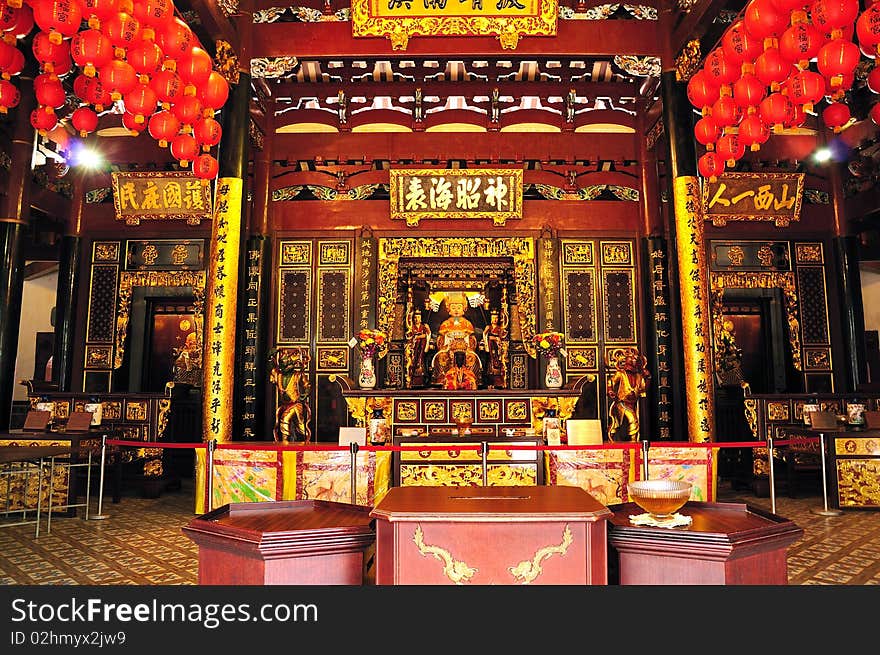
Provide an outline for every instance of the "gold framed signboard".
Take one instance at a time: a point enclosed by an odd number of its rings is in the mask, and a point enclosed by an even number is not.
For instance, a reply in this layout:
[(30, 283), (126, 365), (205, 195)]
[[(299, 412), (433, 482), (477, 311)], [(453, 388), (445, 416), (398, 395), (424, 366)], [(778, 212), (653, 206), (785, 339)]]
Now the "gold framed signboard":
[(557, 32), (558, 0), (501, 0), (484, 2), (479, 0), (351, 0), (352, 32), (353, 37), (384, 37), (390, 39), (393, 50), (405, 50), (412, 36), (497, 36), (503, 49), (515, 49), (521, 36), (555, 36)]
[(729, 221), (773, 221), (777, 227), (784, 227), (789, 225), (791, 221), (799, 221), (803, 197), (805, 173), (726, 173), (718, 176), (715, 182), (703, 179), (703, 211), (705, 219), (711, 219), (714, 226), (724, 226)]
[(510, 219), (522, 219), (523, 169), (434, 169), (390, 170), (391, 219), (405, 219), (408, 226), (418, 226), (420, 219), (476, 219), (491, 218), (494, 224), (502, 226)]
[(187, 172), (170, 171), (172, 172), (115, 172), (111, 173), (114, 205), (117, 220), (123, 220), (129, 225), (138, 225), (141, 220), (186, 220), (189, 225), (198, 225), (202, 219), (210, 219), (212, 212), (211, 185)]

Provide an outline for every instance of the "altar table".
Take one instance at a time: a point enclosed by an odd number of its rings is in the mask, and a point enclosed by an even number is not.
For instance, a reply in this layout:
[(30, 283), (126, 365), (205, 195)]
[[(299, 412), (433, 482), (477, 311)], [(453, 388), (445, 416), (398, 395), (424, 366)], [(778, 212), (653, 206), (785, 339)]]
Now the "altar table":
[(376, 585), (446, 585), (450, 584), (501, 585), (528, 584), (557, 585), (607, 585), (607, 540), (606, 521), (611, 515), (611, 511), (580, 488), (540, 486), (444, 487), (411, 486), (392, 488), (369, 514), (376, 519)]

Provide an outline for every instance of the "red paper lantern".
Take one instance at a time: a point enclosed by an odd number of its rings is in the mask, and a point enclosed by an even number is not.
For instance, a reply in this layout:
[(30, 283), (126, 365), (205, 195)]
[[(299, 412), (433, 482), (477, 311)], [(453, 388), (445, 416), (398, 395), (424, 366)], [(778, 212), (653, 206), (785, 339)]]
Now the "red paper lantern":
[[(219, 122), (212, 118), (208, 117), (203, 117), (194, 124), (193, 129), (193, 135), (204, 151), (208, 151), (211, 147), (217, 145), (220, 141), (222, 134), (222, 128)], [(705, 118), (700, 120), (706, 120)]]
[(85, 137), (90, 133), (96, 130), (98, 125), (98, 115), (89, 107), (85, 106), (81, 106), (74, 111), (71, 116), (71, 123), (81, 137)]
[(102, 30), (116, 50), (115, 56), (120, 59), (125, 57), (125, 53), (128, 48), (134, 45), (139, 41), (141, 28), (140, 23), (134, 16), (123, 11), (121, 11), (112, 15), (104, 21), (102, 21)]
[(741, 118), (741, 110), (732, 97), (728, 96), (721, 96), (712, 106), (710, 113), (715, 120), (718, 126), (723, 129), (738, 124)]
[(18, 50), (15, 46), (8, 43), (6, 41), (0, 40), (0, 71), (5, 71), (14, 58), (14, 52)]
[(176, 70), (181, 79), (189, 90), (189, 94), (194, 94), (198, 88), (207, 81), (212, 69), (212, 63), (210, 55), (200, 47), (192, 47), (185, 53), (178, 58)]
[(714, 149), (714, 144), (721, 135), (721, 128), (716, 121), (711, 115), (707, 115), (698, 120), (694, 127), (694, 132), (696, 140), (703, 145), (710, 151)]
[(804, 125), (806, 118), (806, 113), (802, 105), (792, 103), (792, 111), (790, 119), (785, 124), (785, 129), (792, 129), (799, 128)]
[(0, 79), (0, 113), (6, 114), (8, 110), (15, 107), (19, 104), (21, 97), (19, 89), (12, 83), (5, 79)]
[(777, 39), (789, 25), (789, 12), (779, 12), (771, 0), (751, 0), (746, 7), (743, 19), (744, 27), (749, 34), (763, 42), (767, 47), (766, 39)]
[(772, 93), (765, 98), (759, 106), (758, 114), (765, 126), (771, 129), (776, 133), (781, 132), (787, 122), (791, 120), (793, 109), (792, 103), (787, 96), (780, 93)]
[(30, 113), (30, 121), (32, 126), (43, 136), (57, 124), (57, 117), (54, 111), (51, 107), (38, 106)]
[(771, 4), (775, 7), (778, 12), (782, 14), (787, 15), (796, 10), (801, 10), (805, 8), (810, 4), (810, 0), (771, 0)]
[(839, 38), (843, 36), (843, 30), (852, 25), (858, 16), (859, 8), (859, 0), (817, 0), (810, 6), (810, 17), (812, 24), (833, 38)]
[(0, 7), (0, 31), (6, 32), (15, 27), (19, 19), (20, 8), (16, 8), (5, 4)]
[(781, 56), (786, 60), (797, 65), (802, 69), (806, 68), (811, 60), (817, 56), (819, 50), (826, 41), (824, 34), (811, 24), (807, 22), (800, 22), (792, 25), (782, 34), (779, 40), (779, 48)]
[(126, 56), (126, 60), (130, 63), (141, 78), (141, 83), (148, 83), (151, 76), (155, 74), (159, 69), (164, 58), (164, 55), (158, 45), (150, 41), (144, 40), (129, 49)]
[(880, 66), (875, 66), (870, 72), (867, 77), (866, 82), (868, 87), (871, 92), (880, 94)]
[(200, 116), (202, 109), (201, 103), (196, 96), (189, 95), (185, 95), (181, 97), (172, 105), (171, 110), (180, 121), (184, 131), (190, 131), (191, 127)]
[[(229, 86), (223, 75), (216, 71), (211, 71), (207, 81), (199, 87), (198, 93), (198, 97), (201, 101), (203, 106), (203, 113), (207, 116), (213, 115), (213, 112), (222, 108), (228, 99), (229, 90)], [(716, 98), (718, 94), (717, 88), (715, 94)]]
[(37, 103), (46, 107), (51, 110), (59, 108), (65, 104), (66, 100), (66, 93), (58, 77), (52, 73), (43, 73), (36, 76), (33, 83), (33, 87)]
[(138, 83), (138, 77), (133, 67), (125, 61), (114, 59), (104, 66), (99, 71), (99, 77), (109, 91), (113, 100), (118, 100), (124, 95), (133, 89)]
[(802, 106), (805, 112), (812, 113), (813, 104), (824, 97), (826, 89), (826, 83), (824, 78), (819, 74), (809, 70), (802, 70), (790, 78), (787, 87), (789, 97), (794, 104)]
[(134, 88), (123, 96), (123, 104), (126, 111), (132, 113), (135, 118), (135, 122), (140, 123), (144, 122), (145, 118), (153, 114), (157, 108), (158, 100), (156, 95), (152, 88), (148, 85), (142, 84), (137, 84)]
[(852, 41), (839, 38), (828, 41), (819, 51), (817, 57), (817, 67), (820, 73), (828, 79), (831, 87), (835, 89), (840, 88), (845, 76), (852, 74), (860, 59), (860, 50)]
[(142, 35), (145, 40), (154, 41), (156, 36), (156, 28), (163, 26), (174, 18), (174, 6), (172, 0), (140, 0), (134, 3), (133, 13), (140, 22), (142, 26)]
[(33, 11), (29, 5), (23, 5), (17, 8), (16, 20), (15, 24), (6, 30), (7, 34), (12, 36), (17, 39), (26, 37), (32, 30), (34, 26)]
[(167, 69), (156, 72), (151, 79), (150, 84), (156, 93), (159, 100), (166, 109), (173, 103), (183, 95), (183, 82), (175, 71)]
[(196, 177), (203, 180), (208, 180), (216, 178), (219, 172), (219, 165), (216, 159), (209, 154), (200, 154), (193, 162), (193, 172)]
[(746, 73), (733, 84), (733, 97), (737, 105), (741, 108), (745, 110), (756, 107), (767, 94), (767, 87), (753, 74)]
[(777, 47), (768, 47), (762, 54), (758, 56), (755, 62), (755, 76), (765, 85), (769, 87), (771, 92), (778, 91), (782, 82), (797, 71), (790, 62), (783, 59)]
[(79, 29), (82, 18), (82, 10), (79, 0), (36, 0), (32, 5), (34, 20), (41, 30), (47, 33), (51, 43), (60, 44), (63, 39), (72, 37)]
[(825, 125), (833, 130), (834, 133), (840, 133), (845, 126), (849, 123), (851, 117), (851, 113), (848, 106), (839, 102), (832, 102), (822, 111), (822, 119)]
[[(687, 86), (687, 95), (689, 100), (694, 107), (701, 110), (705, 114), (707, 108), (715, 102), (719, 96), (719, 88), (709, 77), (704, 69), (699, 69), (689, 80)], [(203, 99), (203, 102), (207, 107), (212, 105)], [(224, 85), (226, 85), (225, 79), (223, 79)], [(228, 84), (227, 86), (227, 96), (228, 94)]]
[(716, 181), (718, 176), (724, 171), (724, 161), (718, 153), (710, 151), (702, 155), (698, 161), (698, 171), (701, 176), (712, 182)]
[(13, 47), (8, 62), (0, 71), (3, 79), (9, 79), (21, 73), (25, 64), (25, 55), (17, 48)]
[(74, 93), (83, 101), (95, 106), (95, 109), (99, 112), (103, 111), (105, 107), (113, 102), (110, 91), (103, 82), (97, 77), (88, 77), (84, 75), (79, 75), (74, 80), (73, 85)]
[(83, 69), (85, 75), (92, 77), (96, 74), (96, 69), (101, 67), (110, 62), (114, 55), (113, 47), (109, 39), (101, 32), (95, 29), (88, 29), (79, 32), (73, 36), (70, 42), (70, 55), (74, 62)]
[(43, 71), (50, 72), (54, 72), (56, 68), (63, 70), (69, 67), (71, 61), (69, 50), (70, 43), (68, 39), (57, 43), (52, 42), (48, 33), (39, 30), (34, 36), (32, 43), (32, 50), (35, 57), (40, 64)]
[(739, 130), (738, 135), (740, 143), (745, 147), (749, 147), (750, 151), (755, 151), (759, 150), (761, 145), (767, 141), (771, 133), (756, 112), (744, 118), (739, 125)]
[(155, 113), (149, 118), (148, 131), (151, 136), (158, 141), (161, 147), (167, 147), (170, 140), (176, 136), (180, 129), (180, 122), (174, 114), (167, 110), (163, 110)]
[(856, 20), (855, 27), (857, 38), (863, 50), (867, 52), (871, 52), (872, 56), (876, 56), (878, 50), (877, 47), (880, 42), (880, 5), (874, 4), (867, 8)]
[(738, 20), (729, 27), (722, 38), (722, 49), (727, 60), (735, 65), (752, 64), (763, 49), (762, 40), (751, 35), (747, 31), (742, 20)]
[(703, 68), (712, 84), (719, 87), (722, 95), (730, 93), (730, 86), (734, 81), (740, 77), (741, 71), (740, 66), (734, 64), (727, 59), (722, 49), (716, 48), (707, 55)]
[(172, 20), (168, 21), (164, 24), (156, 26), (156, 41), (167, 57), (175, 61), (185, 54), (189, 49), (198, 43), (192, 31), (187, 24), (175, 16)]
[(171, 140), (170, 145), (171, 154), (180, 162), (181, 166), (186, 166), (199, 154), (199, 145), (193, 136), (189, 134), (178, 134)]
[(725, 160), (727, 167), (733, 167), (737, 161), (745, 154), (745, 146), (740, 142), (737, 134), (731, 133), (721, 136), (716, 144), (716, 151), (720, 157)]
[(132, 136), (136, 136), (144, 131), (147, 127), (147, 121), (137, 122), (137, 121), (135, 116), (129, 112), (123, 112), (122, 117), (122, 124), (129, 132)]
[(87, 20), (90, 28), (95, 29), (100, 29), (102, 23), (118, 12), (118, 0), (81, 0), (83, 12), (83, 18)]

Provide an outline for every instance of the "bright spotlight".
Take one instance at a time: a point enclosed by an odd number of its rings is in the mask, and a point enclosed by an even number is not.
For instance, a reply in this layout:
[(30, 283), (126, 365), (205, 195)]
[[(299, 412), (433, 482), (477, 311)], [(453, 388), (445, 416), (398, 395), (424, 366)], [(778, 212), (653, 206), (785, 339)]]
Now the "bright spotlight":
[(814, 160), (818, 163), (824, 163), (830, 161), (833, 155), (831, 149), (826, 147), (817, 149), (813, 156)]
[(99, 152), (91, 148), (85, 147), (84, 146), (75, 149), (72, 156), (73, 165), (84, 167), (90, 169), (95, 169), (100, 167), (103, 163), (103, 158)]

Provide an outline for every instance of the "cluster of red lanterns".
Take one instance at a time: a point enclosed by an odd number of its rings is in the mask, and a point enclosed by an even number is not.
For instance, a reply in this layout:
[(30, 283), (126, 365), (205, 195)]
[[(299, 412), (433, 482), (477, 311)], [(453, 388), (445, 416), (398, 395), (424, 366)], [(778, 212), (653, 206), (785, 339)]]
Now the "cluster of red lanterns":
[(44, 137), (60, 126), (56, 111), (68, 102), (62, 80), (73, 73), (73, 93), (82, 104), (69, 115), (70, 124), (82, 138), (97, 128), (99, 114), (115, 106), (122, 111), (122, 125), (134, 135), (146, 131), (163, 147), (167, 147), (183, 167), (191, 166), (195, 176), (211, 180), (218, 174), (219, 164), (209, 151), (221, 141), (221, 126), (213, 117), (228, 99), (229, 87), (224, 77), (212, 68), (212, 60), (188, 25), (175, 15), (173, 0), (6, 0), (0, 11), (0, 112), (6, 112), (20, 103), (20, 92), (11, 80), (22, 71), (26, 60), (16, 41), (27, 36), (36, 25), (37, 31), (32, 40), (32, 51), (41, 68), (33, 84), (38, 106), (31, 114), (31, 123)]
[[(731, 167), (744, 155), (746, 148), (756, 152), (773, 133), (802, 126), (808, 114), (815, 114), (814, 107), (824, 100), (821, 116), (825, 126), (837, 133), (852, 123), (850, 108), (844, 102), (846, 93), (852, 86), (861, 55), (874, 59), (880, 50), (880, 4), (872, 4), (860, 14), (859, 0), (749, 0), (743, 11), (725, 32), (719, 44), (706, 56), (703, 66), (689, 80), (687, 90), (689, 101), (702, 114), (694, 127), (695, 139), (707, 149), (697, 162), (700, 175), (713, 180), (727, 167)], [(880, 69), (875, 68), (868, 80), (869, 89), (880, 93)], [(876, 105), (871, 111), (871, 118), (880, 125), (880, 110)]]

